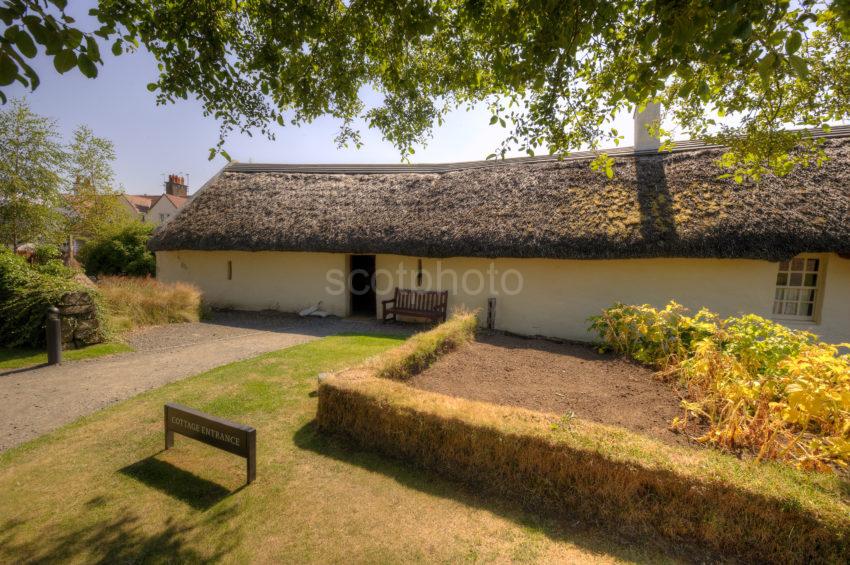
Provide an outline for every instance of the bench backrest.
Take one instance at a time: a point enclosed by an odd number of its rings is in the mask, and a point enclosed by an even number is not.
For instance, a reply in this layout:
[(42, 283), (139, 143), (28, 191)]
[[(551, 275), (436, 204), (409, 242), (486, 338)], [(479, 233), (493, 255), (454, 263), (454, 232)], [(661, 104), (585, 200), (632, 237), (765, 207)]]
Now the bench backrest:
[(426, 312), (444, 312), (447, 306), (448, 291), (424, 291), (408, 289), (395, 288), (395, 307), (401, 309)]

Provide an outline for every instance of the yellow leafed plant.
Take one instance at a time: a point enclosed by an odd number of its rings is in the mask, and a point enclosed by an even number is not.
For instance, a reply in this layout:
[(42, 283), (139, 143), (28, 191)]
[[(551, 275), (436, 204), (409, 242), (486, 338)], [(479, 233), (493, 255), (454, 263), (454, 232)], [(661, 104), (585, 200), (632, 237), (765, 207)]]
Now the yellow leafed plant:
[(656, 310), (649, 306), (616, 305), (591, 320), (591, 328), (599, 334), (604, 347), (629, 356), (641, 362), (664, 370), (664, 375), (676, 377), (686, 389), (688, 398), (683, 404), (685, 416), (673, 423), (683, 429), (691, 417), (708, 422), (709, 429), (699, 440), (725, 449), (748, 450), (760, 459), (776, 459), (792, 461), (804, 468), (824, 470), (846, 468), (850, 462), (850, 355), (842, 353), (850, 344), (832, 345), (821, 342), (811, 333), (794, 330), (755, 315), (723, 319), (704, 309), (691, 317), (681, 305), (671, 302), (664, 310)]

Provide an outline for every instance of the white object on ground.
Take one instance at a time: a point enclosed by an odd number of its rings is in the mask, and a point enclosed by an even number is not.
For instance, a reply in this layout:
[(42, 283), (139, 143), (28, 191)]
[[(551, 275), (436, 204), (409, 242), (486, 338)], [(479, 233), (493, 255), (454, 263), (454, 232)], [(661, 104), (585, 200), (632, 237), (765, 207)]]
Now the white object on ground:
[(320, 300), (316, 305), (312, 306), (300, 311), (299, 314), (302, 317), (312, 316), (324, 318), (330, 314), (320, 309), (322, 303)]

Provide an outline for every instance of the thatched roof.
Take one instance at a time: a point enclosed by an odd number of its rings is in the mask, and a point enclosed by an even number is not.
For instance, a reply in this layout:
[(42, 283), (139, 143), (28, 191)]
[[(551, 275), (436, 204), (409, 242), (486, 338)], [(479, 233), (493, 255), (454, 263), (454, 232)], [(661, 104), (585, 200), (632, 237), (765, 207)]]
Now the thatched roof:
[(399, 254), (429, 257), (457, 256), (563, 258), (702, 257), (740, 257), (778, 260), (803, 252), (850, 252), (850, 132), (840, 129), (826, 141), (827, 163), (797, 171), (783, 178), (768, 177), (756, 185), (741, 185), (717, 178), (722, 172), (715, 163), (722, 150), (692, 143), (666, 154), (619, 151), (613, 180), (590, 169), (586, 154), (562, 161), (540, 158), (444, 165), (228, 165), (174, 219), (157, 229), (149, 245), (155, 250), (261, 250)]

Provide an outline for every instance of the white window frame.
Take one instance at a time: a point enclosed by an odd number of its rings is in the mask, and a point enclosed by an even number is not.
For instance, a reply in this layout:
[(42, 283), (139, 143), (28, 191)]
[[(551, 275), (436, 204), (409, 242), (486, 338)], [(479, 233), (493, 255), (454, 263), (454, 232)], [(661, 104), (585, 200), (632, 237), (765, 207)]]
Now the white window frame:
[[(805, 253), (796, 256), (788, 260), (789, 270), (782, 270), (783, 262), (778, 263), (773, 288), (774, 293), (771, 302), (771, 313), (773, 319), (782, 321), (819, 324), (820, 322), (824, 290), (824, 285), (828, 267), (827, 254)], [(797, 290), (801, 292), (814, 291), (814, 296), (812, 316), (795, 314), (774, 313), (777, 301), (785, 303), (794, 300), (784, 300), (778, 296), (781, 291), (792, 291)], [(819, 260), (815, 286), (808, 285), (790, 286), (791, 272), (800, 272), (805, 284), (805, 274), (812, 273), (806, 264), (803, 271), (790, 271), (790, 263), (795, 260), (801, 260), (805, 261), (812, 259)], [(781, 274), (788, 274), (784, 285), (779, 285)], [(807, 302), (798, 297), (796, 301), (798, 306)], [(783, 298), (787, 297), (786, 293)]]

